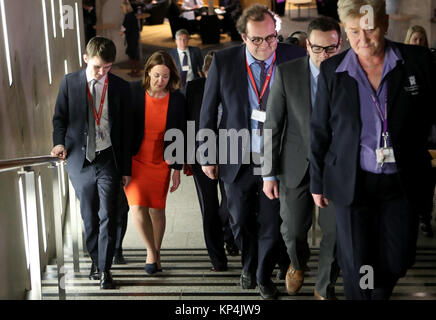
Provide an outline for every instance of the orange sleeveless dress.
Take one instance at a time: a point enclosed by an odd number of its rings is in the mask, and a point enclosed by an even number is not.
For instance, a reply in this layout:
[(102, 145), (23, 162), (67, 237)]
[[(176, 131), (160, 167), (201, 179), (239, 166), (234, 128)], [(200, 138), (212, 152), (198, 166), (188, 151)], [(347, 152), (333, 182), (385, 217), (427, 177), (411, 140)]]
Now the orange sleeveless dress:
[(159, 209), (164, 209), (170, 181), (170, 168), (163, 159), (164, 149), (164, 139), (169, 99), (169, 94), (163, 98), (153, 98), (146, 93), (145, 106), (145, 126), (144, 137), (138, 154), (132, 158), (132, 178), (130, 184), (125, 188), (125, 192), (129, 205), (136, 205)]

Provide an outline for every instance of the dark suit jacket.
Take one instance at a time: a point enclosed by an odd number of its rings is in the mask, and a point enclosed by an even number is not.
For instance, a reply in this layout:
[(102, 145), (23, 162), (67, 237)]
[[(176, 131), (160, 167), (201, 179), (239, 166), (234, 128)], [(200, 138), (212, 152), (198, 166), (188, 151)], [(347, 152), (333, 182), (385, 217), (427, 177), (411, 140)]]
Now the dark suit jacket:
[[(200, 118), (200, 114), (202, 103), (206, 78), (199, 78), (188, 82), (186, 90), (186, 100), (185, 109), (186, 121), (193, 121), (195, 125), (195, 135), (196, 137), (199, 128)], [(197, 149), (198, 145), (197, 140), (193, 145), (187, 142), (186, 146), (192, 149), (186, 149), (188, 163), (192, 164), (195, 159), (195, 153)], [(188, 134), (186, 134), (186, 138), (190, 138)]]
[[(199, 73), (199, 71), (201, 75), (203, 75), (202, 70), (203, 60), (200, 48), (196, 47), (188, 46), (189, 55), (191, 60), (191, 64), (192, 70), (194, 74), (194, 79), (198, 78), (200, 77)], [(179, 74), (180, 76), (182, 72), (182, 68), (177, 48), (173, 48), (168, 51), (168, 53), (172, 56), (175, 61)]]
[(272, 135), (270, 140), (266, 134), (264, 139), (265, 150), (272, 150), (272, 157), (265, 157), (264, 162), (264, 168), (271, 168), (271, 171), (263, 176), (277, 176), (282, 184), (283, 183), (289, 188), (294, 188), (298, 186), (305, 175), (309, 165), (308, 161), (310, 144), (310, 119), (312, 111), (310, 77), (309, 57), (304, 57), (281, 64), (276, 70), (275, 75), (275, 79), (268, 97), (266, 120), (264, 124), (264, 129), (272, 129)]
[[(222, 102), (223, 112), (219, 128), (228, 129), (236, 129), (237, 132), (243, 129), (251, 130), (250, 117), (251, 117), (248, 93), (248, 85), (245, 52), (245, 45), (228, 48), (220, 51), (215, 54), (213, 58), (206, 82), (200, 118), (200, 130), (205, 128), (213, 130), (218, 135), (217, 121), (218, 111), (218, 105)], [(238, 148), (238, 160), (236, 164), (230, 164), (230, 136), (227, 139), (227, 164), (219, 167), (220, 176), (224, 182), (229, 183), (233, 182), (242, 164), (242, 158), (250, 149), (249, 141), (240, 148)], [(278, 65), (282, 63), (305, 55), (306, 51), (296, 46), (278, 43), (276, 62)]]
[[(321, 65), (316, 102), (311, 121), (311, 148), (310, 159), (311, 193), (322, 194), (333, 201), (343, 205), (350, 205), (354, 199), (356, 183), (356, 174), (359, 168), (360, 137), (361, 131), (360, 102), (357, 82), (345, 72), (339, 73), (334, 72), (345, 56), (347, 51), (325, 61)], [(426, 191), (429, 181), (431, 165), (426, 143), (431, 124), (435, 122), (435, 110), (434, 95), (436, 70), (429, 50), (425, 48), (394, 43), (399, 49), (405, 64), (399, 64), (388, 74), (388, 102), (387, 108), (388, 127), (401, 183), (407, 197), (412, 205), (422, 203), (433, 198)], [(420, 87), (415, 91), (411, 90), (411, 76), (415, 76), (416, 84)]]
[[(138, 153), (141, 146), (144, 135), (145, 125), (145, 90), (142, 84), (142, 81), (130, 82), (133, 113), (133, 137), (131, 153), (132, 155), (136, 155)], [(172, 129), (179, 129), (182, 133), (186, 129), (184, 128), (185, 124), (184, 97), (179, 91), (170, 92), (170, 95), (166, 123), (166, 131)], [(171, 168), (178, 170), (182, 170), (183, 160), (182, 162), (171, 165)], [(174, 140), (172, 141), (164, 141), (164, 151)]]
[[(61, 83), (55, 107), (53, 119), (53, 145), (62, 144), (67, 150), (67, 169), (70, 174), (78, 173), (82, 169), (85, 159), (87, 139), (88, 121), (87, 83), (85, 70), (81, 70), (64, 76)], [(130, 116), (130, 100), (128, 83), (124, 80), (108, 72), (108, 110), (110, 126), (110, 135), (117, 169), (121, 175), (130, 176), (131, 172), (130, 141), (131, 143)]]

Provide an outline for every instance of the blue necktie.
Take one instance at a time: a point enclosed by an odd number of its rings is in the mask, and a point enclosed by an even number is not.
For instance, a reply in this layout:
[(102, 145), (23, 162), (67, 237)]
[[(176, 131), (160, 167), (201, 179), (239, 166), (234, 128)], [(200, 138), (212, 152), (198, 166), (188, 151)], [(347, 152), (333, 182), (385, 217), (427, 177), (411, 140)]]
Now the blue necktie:
[[(187, 75), (188, 71), (182, 71), (181, 78), (182, 82), (182, 87), (183, 89), (186, 85)], [(183, 54), (182, 69), (183, 70), (184, 67), (189, 66), (188, 62), (188, 58), (186, 52), (183, 52)]]
[[(260, 95), (264, 84), (266, 80), (266, 76), (265, 63), (264, 61), (259, 61), (258, 64), (260, 65), (261, 69), (258, 93)], [(259, 106), (260, 110), (265, 111), (266, 111), (266, 106), (269, 93), (269, 85), (268, 85), (262, 98)], [(262, 136), (263, 132), (263, 123), (258, 121), (258, 125), (259, 135)]]

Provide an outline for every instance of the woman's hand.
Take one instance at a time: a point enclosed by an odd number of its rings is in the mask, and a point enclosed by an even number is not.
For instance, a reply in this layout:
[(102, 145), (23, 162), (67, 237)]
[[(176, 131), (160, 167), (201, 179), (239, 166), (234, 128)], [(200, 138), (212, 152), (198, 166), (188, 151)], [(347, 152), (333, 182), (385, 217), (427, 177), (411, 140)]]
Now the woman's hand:
[(180, 170), (173, 170), (172, 179), (173, 185), (171, 186), (170, 191), (171, 193), (175, 191), (176, 191), (180, 184)]

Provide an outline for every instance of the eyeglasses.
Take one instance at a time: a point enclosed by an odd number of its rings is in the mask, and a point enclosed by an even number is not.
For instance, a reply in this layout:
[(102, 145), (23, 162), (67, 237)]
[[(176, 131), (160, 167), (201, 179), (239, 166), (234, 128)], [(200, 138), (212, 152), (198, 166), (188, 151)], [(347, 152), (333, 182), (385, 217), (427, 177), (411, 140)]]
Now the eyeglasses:
[(269, 35), (264, 38), (260, 37), (253, 37), (251, 38), (246, 35), (246, 38), (250, 40), (255, 46), (260, 46), (263, 42), (264, 40), (269, 44), (273, 43), (277, 38), (278, 35), (276, 31), (274, 34)]
[(339, 46), (339, 42), (337, 45), (333, 45), (324, 47), (316, 45), (314, 45), (308, 40), (310, 46), (312, 51), (317, 54), (321, 53), (324, 51), (329, 54), (331, 53), (335, 53), (337, 50)]

